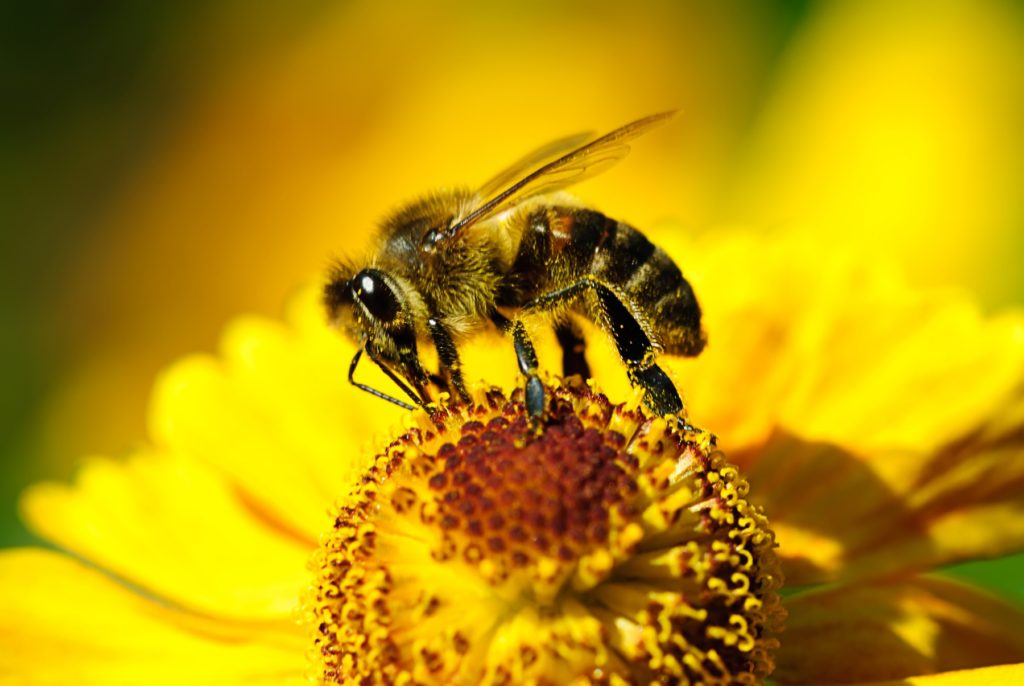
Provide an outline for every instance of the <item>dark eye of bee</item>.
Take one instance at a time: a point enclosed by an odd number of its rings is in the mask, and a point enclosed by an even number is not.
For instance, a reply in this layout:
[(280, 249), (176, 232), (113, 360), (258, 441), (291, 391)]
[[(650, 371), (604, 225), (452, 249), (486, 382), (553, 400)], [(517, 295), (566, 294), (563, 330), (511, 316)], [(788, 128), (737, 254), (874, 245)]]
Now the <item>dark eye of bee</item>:
[(383, 323), (388, 323), (394, 320), (398, 313), (399, 306), (397, 299), (379, 271), (371, 269), (365, 269), (356, 275), (351, 282), (351, 287), (355, 296), (373, 318)]

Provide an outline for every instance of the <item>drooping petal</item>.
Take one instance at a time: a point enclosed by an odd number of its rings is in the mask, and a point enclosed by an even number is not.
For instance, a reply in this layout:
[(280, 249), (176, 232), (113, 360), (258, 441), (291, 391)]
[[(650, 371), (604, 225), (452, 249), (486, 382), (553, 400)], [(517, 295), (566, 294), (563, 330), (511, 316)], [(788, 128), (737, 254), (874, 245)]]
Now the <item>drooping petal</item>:
[(46, 538), (158, 596), (176, 604), (209, 615), (246, 620), (289, 622), (306, 579), (306, 564), (312, 547), (266, 522), (227, 481), (206, 466), (177, 454), (141, 453), (123, 463), (97, 457), (85, 463), (74, 485), (45, 483), (29, 488), (22, 501), (22, 511), (30, 526)]
[(966, 559), (997, 556), (1024, 548), (1024, 389), (1023, 385), (993, 416), (990, 421), (980, 425), (972, 434), (943, 446), (906, 474), (901, 468), (901, 454), (877, 453), (871, 457), (870, 466), (881, 482), (901, 497), (901, 510), (889, 519), (889, 531), (885, 527), (881, 510), (869, 524), (877, 532), (872, 538), (865, 540), (848, 562), (844, 574), (847, 579), (875, 574), (883, 566), (923, 569)]
[(785, 603), (790, 616), (773, 678), (781, 684), (842, 684), (877, 681), (1024, 661), (1024, 611), (967, 586), (942, 579), (921, 577), (888, 585), (840, 588), (793, 596)]
[(992, 427), (965, 441), (948, 446), (926, 458), (900, 451), (879, 451), (864, 457), (831, 443), (810, 442), (783, 432), (776, 433), (752, 455), (749, 450), (736, 454), (737, 464), (748, 465), (749, 480), (775, 523), (787, 583), (795, 586), (884, 576), (923, 570), (960, 560), (1004, 554), (1024, 546), (1024, 461), (1020, 454), (1024, 446), (1024, 433), (1017, 427)]
[(1024, 682), (1024, 663), (1005, 665), (977, 669), (963, 670), (882, 682), (875, 682), (862, 686), (1017, 686)]
[(265, 684), (279, 686), (305, 683), (304, 647), (294, 636), (244, 628), (174, 611), (137, 595), (88, 566), (52, 552), (26, 549), (0, 552), (0, 679), (6, 684), (27, 685), (57, 684), (100, 685), (141, 683), (172, 686), (187, 684), (218, 686)]

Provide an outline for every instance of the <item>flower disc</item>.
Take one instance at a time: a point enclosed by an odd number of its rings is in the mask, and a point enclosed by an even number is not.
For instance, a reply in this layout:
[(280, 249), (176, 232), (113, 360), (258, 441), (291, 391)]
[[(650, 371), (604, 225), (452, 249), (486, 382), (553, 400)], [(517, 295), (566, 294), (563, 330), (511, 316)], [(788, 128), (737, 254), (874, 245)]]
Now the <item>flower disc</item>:
[(781, 583), (772, 533), (762, 512), (747, 501), (747, 483), (711, 447), (708, 434), (687, 434), (633, 406), (615, 405), (583, 384), (567, 382), (547, 390), (552, 402), (541, 434), (531, 428), (518, 390), (510, 398), (495, 390), (480, 392), (471, 406), (449, 409), (403, 434), (376, 457), (357, 489), (343, 502), (315, 560), (317, 575), (308, 605), (313, 628), (317, 677), (321, 683), (469, 684), (668, 683), (691, 684), (757, 683), (770, 672), (781, 612), (776, 592)]

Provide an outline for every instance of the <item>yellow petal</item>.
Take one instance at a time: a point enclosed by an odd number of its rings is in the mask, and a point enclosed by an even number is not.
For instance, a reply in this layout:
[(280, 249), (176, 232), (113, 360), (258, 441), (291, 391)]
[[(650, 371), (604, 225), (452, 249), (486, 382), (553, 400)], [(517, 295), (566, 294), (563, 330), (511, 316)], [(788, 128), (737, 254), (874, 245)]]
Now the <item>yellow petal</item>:
[(840, 250), (829, 253), (806, 238), (787, 236), (769, 240), (728, 233), (695, 242), (687, 248), (673, 239), (674, 250), (692, 257), (690, 272), (706, 311), (709, 347), (697, 360), (670, 360), (689, 403), (693, 422), (716, 432), (727, 455), (746, 469), (751, 485), (776, 527), (788, 583), (801, 584), (933, 566), (950, 561), (1001, 554), (1024, 546), (1024, 335), (1024, 317), (1018, 311), (985, 321), (969, 304), (947, 294), (914, 292), (877, 261)]
[(956, 671), (924, 676), (913, 677), (896, 681), (876, 682), (866, 686), (1018, 686), (1024, 682), (1024, 664), (1013, 664), (977, 669)]
[(727, 451), (760, 443), (779, 427), (803, 438), (854, 447), (863, 455), (882, 448), (913, 450), (924, 454), (970, 433), (999, 414), (1024, 383), (1024, 314), (1018, 311), (985, 320), (966, 299), (944, 292), (914, 290), (901, 280), (882, 256), (839, 247), (793, 234), (764, 238), (736, 232), (720, 232), (689, 242), (675, 234), (665, 237), (665, 246), (683, 265), (702, 303), (709, 340), (707, 349), (695, 360), (665, 359), (676, 370), (696, 422), (717, 431)]
[(832, 684), (866, 682), (1024, 661), (1024, 612), (962, 584), (935, 578), (919, 578), (899, 584), (841, 588), (795, 596), (786, 601), (789, 617), (773, 678), (782, 684), (827, 683)]
[(191, 454), (225, 472), (274, 520), (314, 542), (329, 523), (326, 513), (335, 498), (348, 492), (366, 453), (363, 444), (400, 419), (404, 412), (353, 388), (345, 379), (353, 348), (324, 323), (315, 287), (308, 287), (295, 298), (289, 316), (292, 327), (254, 317), (241, 318), (232, 323), (223, 338), (223, 361), (202, 355), (183, 360), (163, 374), (157, 386), (150, 415), (151, 434), (158, 443)]
[(306, 578), (306, 563), (312, 547), (271, 526), (226, 482), (209, 468), (180, 455), (140, 454), (125, 462), (96, 458), (85, 463), (74, 486), (43, 483), (29, 489), (22, 500), (22, 511), (30, 526), (47, 539), (88, 559), (152, 593), (202, 613), (239, 619), (289, 621)]
[(40, 550), (24, 549), (0, 552), (0, 680), (5, 684), (33, 685), (50, 684), (147, 684), (227, 686), (233, 684), (304, 684), (305, 663), (302, 644), (293, 636), (241, 629), (171, 610), (134, 594), (93, 569), (61, 555)]

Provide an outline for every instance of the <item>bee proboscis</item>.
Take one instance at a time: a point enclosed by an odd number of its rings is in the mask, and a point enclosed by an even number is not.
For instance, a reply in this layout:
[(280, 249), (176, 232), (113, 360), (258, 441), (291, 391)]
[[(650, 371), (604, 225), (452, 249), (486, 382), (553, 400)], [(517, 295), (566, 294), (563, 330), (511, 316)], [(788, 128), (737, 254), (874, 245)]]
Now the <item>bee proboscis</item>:
[[(323, 294), (330, 319), (352, 337), (359, 347), (349, 366), (349, 381), (363, 390), (408, 409), (431, 404), (430, 387), (450, 392), (455, 400), (468, 401), (457, 344), (485, 327), (496, 327), (511, 338), (525, 386), (525, 403), (530, 417), (540, 420), (545, 412), (545, 396), (535, 349), (523, 321), (528, 315), (549, 314), (563, 352), (563, 374), (590, 376), (577, 317), (592, 321), (611, 337), (633, 385), (643, 390), (643, 402), (654, 414), (684, 416), (683, 403), (672, 381), (657, 363), (658, 353), (695, 356), (705, 347), (700, 308), (691, 287), (673, 260), (635, 228), (579, 204), (560, 190), (607, 169), (630, 151), (627, 143), (673, 115), (671, 111), (640, 119), (590, 141), (586, 135), (568, 136), (536, 150), (477, 189), (437, 192), (403, 206), (383, 222), (369, 256), (362, 264), (340, 263), (333, 268)], [(357, 365), (364, 353), (412, 400), (412, 404), (354, 380)], [(428, 373), (418, 353), (420, 345), (435, 346), (439, 369)]]

